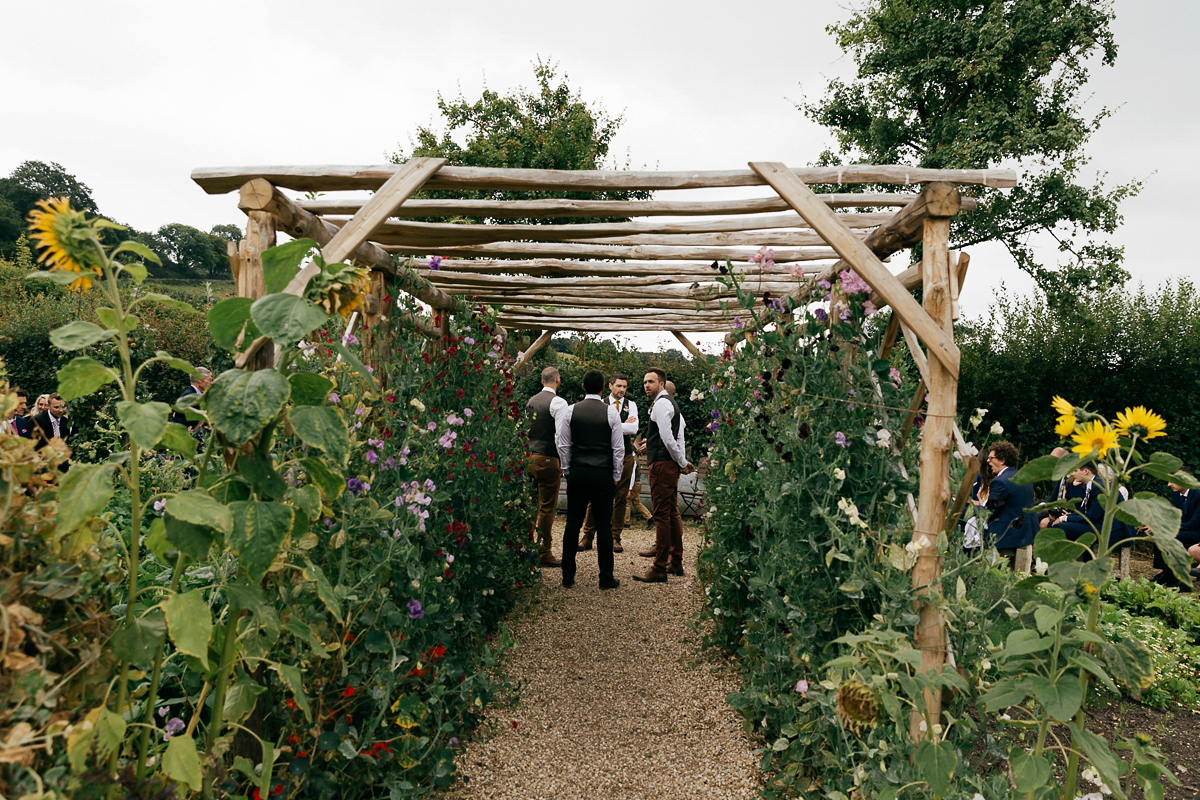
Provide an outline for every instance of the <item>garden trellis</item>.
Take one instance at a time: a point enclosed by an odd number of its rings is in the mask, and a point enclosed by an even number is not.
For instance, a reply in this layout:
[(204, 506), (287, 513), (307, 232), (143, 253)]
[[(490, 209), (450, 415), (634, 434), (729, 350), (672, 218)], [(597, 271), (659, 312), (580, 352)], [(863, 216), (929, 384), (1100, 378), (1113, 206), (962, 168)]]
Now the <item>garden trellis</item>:
[[(941, 669), (948, 655), (946, 629), (936, 599), (942, 566), (936, 542), (951, 516), (949, 474), (951, 450), (972, 458), (955, 423), (960, 356), (952, 333), (967, 256), (949, 252), (950, 219), (975, 203), (959, 194), (958, 185), (1010, 188), (1017, 184), (1012, 170), (946, 170), (860, 165), (791, 169), (778, 162), (751, 162), (747, 170), (680, 172), (512, 169), (446, 166), (444, 158), (414, 158), (401, 165), (220, 168), (197, 169), (191, 177), (209, 194), (240, 191), (240, 207), (249, 215), (245, 239), (230, 251), (239, 295), (256, 298), (264, 294), (261, 253), (275, 244), (276, 231), (317, 241), (328, 264), (350, 259), (373, 270), (364, 317), (369, 327), (381, 313), (388, 280), (432, 308), (431, 317), (409, 315), (408, 322), (436, 340), (448, 329), (449, 317), (478, 302), (495, 307), (504, 329), (541, 332), (517, 359), (525, 362), (558, 331), (609, 332), (670, 331), (695, 357), (701, 355), (683, 332), (730, 332), (730, 345), (752, 332), (736, 327), (736, 290), (721, 281), (717, 268), (729, 264), (743, 291), (805, 302), (820, 280), (852, 268), (872, 287), (875, 305), (894, 309), (885, 343), (903, 334), (922, 377), (912, 411), (927, 403), (920, 455), (920, 490), (912, 533), (918, 556), (911, 580), (921, 600), (915, 643), (925, 669)], [(503, 199), (504, 191), (542, 193), (707, 190), (766, 185), (775, 191), (767, 197), (718, 200), (602, 200), (561, 198)], [(809, 185), (924, 186), (919, 192), (813, 193)], [(920, 242), (922, 262), (894, 275), (882, 260)], [(490, 199), (413, 199), (422, 190), (498, 195)], [(940, 715), (940, 696), (926, 694), (931, 719)], [(259, 340), (238, 359), (245, 365), (265, 343)], [(308, 280), (302, 272), (288, 289), (299, 294)], [(758, 256), (761, 247), (773, 249), (773, 267)], [(552, 224), (508, 223), (513, 220), (552, 219)], [(462, 217), (484, 218), (485, 224), (459, 224)], [(914, 713), (912, 737), (924, 738)], [(289, 198), (285, 190), (313, 195), (306, 199)], [(427, 222), (414, 219), (445, 218), (452, 222)], [(410, 258), (414, 270), (396, 267)], [(921, 304), (910, 292), (921, 288)], [(606, 221), (560, 222), (571, 218)]]

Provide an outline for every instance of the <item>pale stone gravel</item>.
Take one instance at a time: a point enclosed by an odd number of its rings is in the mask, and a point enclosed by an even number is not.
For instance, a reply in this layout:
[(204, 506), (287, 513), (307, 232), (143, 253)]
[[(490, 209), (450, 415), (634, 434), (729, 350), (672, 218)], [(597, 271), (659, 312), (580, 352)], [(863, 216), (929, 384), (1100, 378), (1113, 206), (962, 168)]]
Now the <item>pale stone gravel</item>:
[[(740, 717), (726, 704), (725, 695), (738, 687), (730, 667), (707, 659), (689, 620), (700, 607), (700, 593), (693, 576), (699, 529), (685, 526), (685, 577), (670, 576), (668, 584), (641, 584), (630, 578), (651, 564), (636, 554), (651, 545), (653, 535), (637, 518), (623, 536), (625, 552), (614, 556), (619, 589), (599, 592), (595, 550), (579, 554), (575, 587), (563, 590), (559, 570), (544, 568), (539, 602), (513, 617), (512, 632), (517, 648), (509, 653), (504, 671), (521, 687), (516, 705), (494, 704), (487, 713), (487, 720), (459, 758), (459, 773), (465, 778), (446, 794), (465, 800), (600, 798), (753, 798), (761, 784), (752, 742), (743, 730)], [(556, 554), (565, 522), (560, 514), (555, 527)]]

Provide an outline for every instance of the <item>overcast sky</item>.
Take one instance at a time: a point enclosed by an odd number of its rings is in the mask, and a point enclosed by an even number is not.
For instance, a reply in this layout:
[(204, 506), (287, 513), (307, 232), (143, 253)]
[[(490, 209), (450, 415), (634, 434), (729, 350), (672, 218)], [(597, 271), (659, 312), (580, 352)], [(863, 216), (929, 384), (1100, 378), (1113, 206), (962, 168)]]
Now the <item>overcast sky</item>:
[[(90, 188), (102, 212), (144, 231), (178, 221), (206, 230), (219, 223), (244, 224), (233, 194), (209, 197), (188, 178), (200, 166), (380, 164), (421, 125), (438, 124), (437, 96), (477, 98), (485, 85), (500, 92), (533, 84), (532, 63), (538, 57), (555, 62), (572, 87), (626, 120), (611, 151), (621, 166), (666, 170), (743, 168), (752, 159), (807, 165), (832, 139), (795, 108), (797, 102), (820, 97), (830, 76), (849, 77), (853, 67), (824, 30), (858, 4), (830, 0), (711, 2), (497, 3), (474, 0), (446, 3), (280, 0), (60, 2), (5, 4), (6, 42), (0, 50), (0, 69), (20, 91), (9, 93), (0, 143), (0, 175), (27, 160), (56, 161)], [(1126, 268), (1148, 286), (1195, 273), (1195, 255), (1171, 240), (1191, 227), (1186, 191), (1200, 184), (1200, 159), (1196, 159), (1200, 5), (1194, 0), (1116, 0), (1115, 33), (1120, 50), (1115, 68), (1094, 68), (1086, 109), (1116, 109), (1089, 145), (1094, 171), (1106, 173), (1109, 183), (1144, 180), (1142, 195), (1124, 203), (1125, 226), (1114, 240), (1126, 248)], [(981, 316), (1001, 284), (1021, 294), (1032, 285), (997, 246), (973, 248), (972, 270), (963, 297), (964, 314)]]

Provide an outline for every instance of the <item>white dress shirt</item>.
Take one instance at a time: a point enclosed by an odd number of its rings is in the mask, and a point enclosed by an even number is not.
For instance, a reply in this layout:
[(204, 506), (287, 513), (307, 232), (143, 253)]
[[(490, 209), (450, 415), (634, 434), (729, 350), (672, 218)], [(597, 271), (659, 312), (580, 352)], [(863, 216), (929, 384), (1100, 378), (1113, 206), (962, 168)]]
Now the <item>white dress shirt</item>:
[[(621, 423), (622, 434), (636, 437), (638, 432), (638, 421), (637, 408), (635, 402), (627, 397), (622, 398), (625, 402), (628, 413), (626, 422)], [(619, 406), (620, 400), (610, 393), (606, 402), (618, 409), (618, 420), (619, 418)]]
[(678, 436), (673, 436), (671, 430), (671, 421), (674, 414), (674, 406), (669, 402), (662, 403), (656, 402), (661, 398), (670, 396), (664, 388), (655, 398), (652, 404), (650, 418), (651, 422), (657, 425), (659, 433), (665, 448), (673, 460), (682, 468), (686, 468), (688, 462), (685, 453), (685, 420), (680, 416)]
[[(613, 452), (613, 482), (617, 483), (621, 476), (624, 458), (624, 436), (618, 411), (614, 405), (607, 405), (610, 439)], [(564, 474), (570, 469), (571, 451), (571, 431), (570, 426), (574, 406), (570, 405), (566, 410), (556, 429), (556, 445), (560, 462), (560, 468)], [(599, 394), (587, 394), (584, 399), (594, 399), (603, 401)]]

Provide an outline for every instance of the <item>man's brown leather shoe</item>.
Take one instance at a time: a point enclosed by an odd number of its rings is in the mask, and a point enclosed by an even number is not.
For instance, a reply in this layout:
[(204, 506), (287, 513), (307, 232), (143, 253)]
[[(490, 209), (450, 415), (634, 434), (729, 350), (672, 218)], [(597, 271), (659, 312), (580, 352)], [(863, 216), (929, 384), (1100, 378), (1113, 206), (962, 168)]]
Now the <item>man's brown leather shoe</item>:
[(578, 540), (576, 548), (577, 551), (590, 551), (593, 547), (593, 540), (588, 538)]
[(650, 548), (650, 549), (638, 552), (638, 556), (645, 558), (654, 558), (657, 554), (656, 548)]
[(552, 556), (542, 556), (539, 565), (540, 567), (553, 568), (561, 567), (561, 560)]
[(620, 540), (614, 540), (613, 547), (612, 549), (614, 553), (619, 553), (623, 552), (623, 548), (622, 544)]
[(633, 580), (641, 582), (667, 582), (667, 572), (657, 570), (652, 567), (644, 574), (633, 574)]
[(667, 570), (668, 575), (684, 576), (684, 571), (682, 565), (669, 566)]

